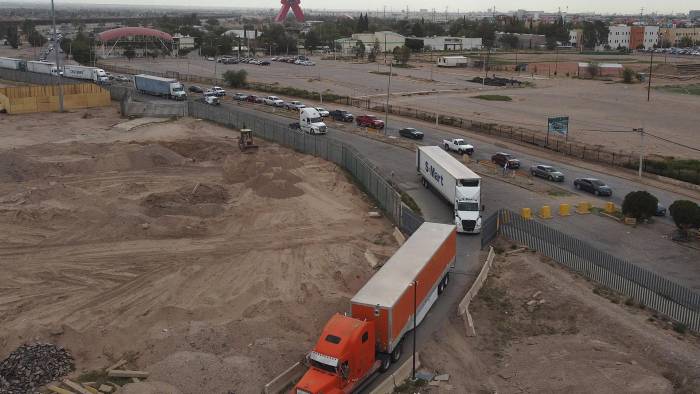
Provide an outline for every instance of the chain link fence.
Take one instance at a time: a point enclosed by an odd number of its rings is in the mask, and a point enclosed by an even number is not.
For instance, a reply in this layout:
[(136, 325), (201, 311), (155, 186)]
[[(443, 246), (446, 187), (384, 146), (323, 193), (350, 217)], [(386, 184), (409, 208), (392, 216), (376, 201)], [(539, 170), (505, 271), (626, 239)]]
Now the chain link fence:
[(237, 129), (247, 128), (252, 130), (255, 136), (295, 150), (302, 153), (312, 155), (333, 162), (350, 173), (360, 188), (373, 197), (377, 204), (394, 223), (404, 232), (410, 235), (419, 227), (424, 220), (402, 203), (400, 193), (380, 174), (379, 170), (368, 161), (354, 148), (340, 141), (335, 140), (328, 136), (311, 135), (290, 129), (288, 125), (280, 121), (268, 119), (252, 114), (240, 112), (233, 109), (190, 101), (188, 110), (189, 116), (209, 120), (222, 125)]
[(665, 315), (695, 332), (700, 332), (700, 295), (687, 288), (629, 262), (606, 253), (585, 242), (533, 220), (527, 220), (510, 210), (500, 210), (487, 219), (482, 230), (483, 237), (482, 244), (490, 242), (499, 233), (510, 239), (520, 242), (560, 263), (582, 275), (632, 299), (642, 305)]

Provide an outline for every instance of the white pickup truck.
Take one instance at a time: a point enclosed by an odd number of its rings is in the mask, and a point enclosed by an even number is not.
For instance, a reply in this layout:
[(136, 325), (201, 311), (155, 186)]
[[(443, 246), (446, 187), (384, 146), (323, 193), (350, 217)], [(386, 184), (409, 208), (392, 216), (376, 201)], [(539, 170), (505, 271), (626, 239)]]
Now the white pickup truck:
[(474, 151), (474, 147), (471, 145), (466, 143), (464, 139), (458, 138), (454, 139), (448, 140), (443, 140), (443, 145), (445, 150), (450, 151), (454, 151), (463, 154), (472, 155)]
[(263, 100), (264, 104), (273, 106), (277, 107), (281, 107), (284, 105), (284, 101), (279, 98), (280, 97), (274, 96), (268, 96)]

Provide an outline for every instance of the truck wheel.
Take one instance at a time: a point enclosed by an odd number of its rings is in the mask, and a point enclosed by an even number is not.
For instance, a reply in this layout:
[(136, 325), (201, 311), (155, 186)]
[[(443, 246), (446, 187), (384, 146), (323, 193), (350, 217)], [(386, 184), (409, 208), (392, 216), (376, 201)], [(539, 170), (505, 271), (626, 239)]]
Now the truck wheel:
[(402, 353), (402, 349), (403, 343), (402, 340), (395, 348), (393, 352), (391, 354), (391, 362), (395, 363), (398, 362), (401, 357)]
[(445, 144), (444, 147), (445, 150), (448, 151), (449, 151), (449, 145), (447, 144)]
[(386, 355), (382, 354), (379, 356), (381, 361), (380, 369), (379, 367), (380, 372), (386, 372), (390, 367), (391, 363), (391, 359), (389, 355)]
[(422, 178), (422, 183), (423, 185), (426, 189), (429, 188), (429, 184), (427, 180), (424, 178)]
[(449, 282), (449, 273), (447, 273), (443, 279), (443, 288), (446, 288)]
[(441, 295), (443, 293), (444, 289), (444, 284), (442, 280), (438, 285), (438, 295)]

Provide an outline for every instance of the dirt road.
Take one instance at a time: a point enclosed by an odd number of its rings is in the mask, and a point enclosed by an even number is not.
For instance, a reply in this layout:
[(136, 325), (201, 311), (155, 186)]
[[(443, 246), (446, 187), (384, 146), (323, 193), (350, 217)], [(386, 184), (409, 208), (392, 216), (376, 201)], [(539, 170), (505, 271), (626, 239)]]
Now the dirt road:
[(2, 120), (4, 151), (0, 152), (0, 241), (0, 359), (22, 342), (38, 339), (59, 343), (74, 352), (80, 372), (103, 367), (126, 355), (134, 359), (134, 366), (151, 372), (151, 379), (168, 383), (185, 393), (254, 393), (308, 350), (329, 315), (347, 310), (349, 298), (373, 273), (363, 254), (369, 249), (382, 261), (396, 249), (389, 221), (366, 216), (374, 208), (335, 165), (263, 142), (257, 154), (241, 154), (236, 144), (236, 132), (193, 119), (147, 125), (128, 131), (111, 125), (121, 122), (112, 108), (69, 114), (39, 114)]
[[(489, 278), (470, 308), (478, 337), (466, 338), (463, 320), (456, 316), (433, 338), (420, 355), (427, 369), (440, 373), (450, 373), (449, 385), (461, 388), (455, 392), (493, 392), (506, 393), (529, 392), (616, 393), (694, 393), (700, 383), (700, 348), (697, 337), (674, 331), (671, 324), (659, 317), (566, 271), (534, 253), (527, 252), (507, 257), (498, 257)], [(440, 389), (431, 392), (448, 392), (444, 383)], [(509, 243), (499, 246), (509, 249)]]

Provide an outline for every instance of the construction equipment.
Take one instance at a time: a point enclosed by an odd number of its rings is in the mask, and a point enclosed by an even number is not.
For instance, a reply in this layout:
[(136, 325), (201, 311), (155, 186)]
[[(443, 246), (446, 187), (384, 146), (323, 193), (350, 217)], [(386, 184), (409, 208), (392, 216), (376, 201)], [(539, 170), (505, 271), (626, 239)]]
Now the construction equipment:
[(241, 129), (240, 132), (239, 143), (239, 147), (242, 152), (247, 153), (251, 153), (255, 151), (260, 147), (254, 144), (253, 139), (252, 130), (248, 129)]

